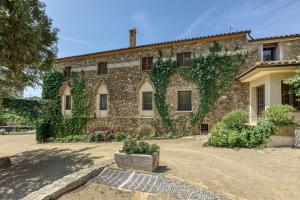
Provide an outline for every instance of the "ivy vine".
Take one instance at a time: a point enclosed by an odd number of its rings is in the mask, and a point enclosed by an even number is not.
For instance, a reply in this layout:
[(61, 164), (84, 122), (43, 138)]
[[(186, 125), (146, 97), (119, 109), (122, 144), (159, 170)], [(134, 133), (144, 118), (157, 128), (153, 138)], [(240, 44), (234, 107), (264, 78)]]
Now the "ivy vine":
[(37, 127), (37, 141), (42, 142), (46, 139), (52, 137), (64, 137), (68, 135), (74, 135), (83, 134), (87, 122), (89, 117), (89, 113), (91, 104), (89, 93), (85, 88), (85, 81), (83, 72), (81, 73), (73, 73), (68, 83), (71, 91), (73, 104), (72, 107), (72, 116), (62, 116), (61, 111), (61, 98), (59, 93), (62, 85), (64, 81), (64, 76), (59, 72), (54, 71), (47, 73), (43, 76), (42, 97), (43, 100), (42, 113), (41, 117), (38, 122)]
[(166, 92), (170, 76), (176, 72), (186, 79), (195, 83), (198, 91), (198, 99), (197, 97), (198, 106), (195, 112), (190, 112), (189, 119), (193, 128), (198, 122), (203, 122), (206, 116), (212, 109), (222, 93), (224, 93), (229, 87), (232, 82), (235, 78), (240, 68), (243, 64), (245, 60), (245, 56), (240, 53), (236, 47), (234, 53), (230, 53), (227, 49), (223, 49), (219, 43), (215, 42), (209, 49), (209, 53), (206, 55), (193, 56), (191, 59), (190, 66), (186, 67), (176, 68), (176, 62), (169, 58), (163, 61), (161, 53), (159, 59), (154, 64), (149, 73), (150, 78), (154, 85), (156, 90), (154, 96), (156, 107), (164, 125), (169, 127), (174, 130), (174, 119), (170, 116), (169, 107), (166, 102)]

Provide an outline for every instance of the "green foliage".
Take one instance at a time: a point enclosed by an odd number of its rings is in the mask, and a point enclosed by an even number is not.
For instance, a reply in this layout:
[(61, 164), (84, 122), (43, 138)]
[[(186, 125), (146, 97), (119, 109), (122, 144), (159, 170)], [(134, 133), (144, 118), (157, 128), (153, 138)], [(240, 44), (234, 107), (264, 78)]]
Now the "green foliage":
[[(241, 120), (237, 118), (232, 117), (227, 124), (223, 121), (217, 123), (212, 127), (211, 134), (208, 141), (208, 145), (218, 147), (241, 148), (241, 147), (248, 148), (262, 147), (266, 144), (270, 136), (274, 133), (275, 127), (274, 123), (270, 121), (266, 120), (259, 120), (256, 126), (246, 125), (245, 126), (243, 122), (246, 120)], [(234, 115), (239, 116), (235, 113), (242, 113), (240, 109), (236, 111), (233, 111), (233, 115), (228, 115), (233, 117)], [(236, 123), (234, 123), (233, 119), (237, 119)], [(241, 115), (244, 116), (244, 114)], [(229, 118), (224, 118), (227, 119)]]
[(293, 91), (298, 98), (297, 100), (299, 100), (300, 98), (300, 67), (296, 72), (296, 74), (290, 78), (285, 81), (286, 84), (290, 85)]
[(133, 138), (129, 136), (124, 140), (124, 144), (122, 149), (121, 152), (124, 152), (128, 154), (146, 154), (151, 155), (158, 151), (159, 151), (159, 146), (155, 144), (151, 144), (144, 142), (139, 142), (139, 143)]
[(164, 61), (164, 59), (163, 61), (161, 50), (160, 52), (160, 56), (156, 62), (153, 65), (149, 73), (150, 78), (154, 85), (156, 89), (154, 96), (155, 104), (160, 116), (163, 123), (172, 130), (172, 121), (171, 117), (169, 113), (169, 107), (166, 103), (165, 99), (167, 86), (168, 85), (170, 76), (175, 72), (176, 64), (177, 63), (170, 58)]
[(61, 132), (61, 124), (63, 118), (61, 112), (61, 101), (59, 93), (60, 88), (62, 85), (64, 78), (62, 74), (56, 71), (48, 72), (43, 75), (42, 96), (42, 100), (41, 113), (40, 118), (37, 124), (36, 138), (38, 142), (44, 142), (47, 138), (52, 137), (57, 137)]
[(222, 120), (227, 127), (231, 128), (240, 127), (244, 125), (244, 124), (248, 122), (249, 116), (248, 117), (248, 112), (244, 110), (239, 109), (234, 111), (233, 111), (225, 115)]
[(164, 138), (169, 139), (170, 139), (174, 138), (175, 134), (174, 132), (168, 131), (170, 132), (165, 132), (164, 134)]
[(122, 141), (126, 139), (126, 135), (123, 133), (120, 132), (115, 135), (115, 140), (118, 142)]
[(166, 103), (165, 98), (167, 85), (168, 85), (170, 76), (176, 72), (182, 76), (196, 84), (198, 91), (198, 106), (195, 112), (192, 112), (189, 117), (192, 126), (196, 125), (198, 122), (202, 122), (209, 111), (211, 110), (221, 94), (225, 92), (229, 87), (237, 74), (240, 67), (244, 62), (244, 56), (237, 52), (233, 53), (229, 53), (225, 48), (224, 52), (222, 48), (216, 41), (209, 49), (209, 54), (207, 55), (194, 56), (191, 61), (191, 65), (188, 67), (176, 69), (176, 62), (170, 58), (164, 61), (161, 54), (159, 59), (154, 64), (149, 73), (150, 77), (156, 88), (154, 96), (156, 107), (160, 115), (162, 121), (168, 131), (176, 131), (175, 123), (169, 112), (169, 107)]
[(0, 112), (0, 126), (4, 126), (5, 125), (10, 126), (14, 126), (26, 124), (27, 125), (31, 124), (31, 122), (27, 120), (28, 119), (21, 116), (14, 114), (15, 113)]
[(87, 122), (90, 117), (88, 116), (89, 112), (89, 108), (91, 104), (89, 100), (90, 98), (88, 93), (85, 89), (85, 82), (83, 73), (79, 74), (77, 73), (73, 73), (70, 81), (69, 82), (71, 90), (73, 102), (72, 111), (72, 116), (63, 117), (61, 113), (61, 100), (59, 92), (61, 87), (64, 80), (64, 76), (60, 73), (56, 71), (46, 73), (43, 77), (43, 89), (42, 96), (43, 100), (42, 111), (41, 119), (38, 124), (37, 135), (38, 142), (42, 142), (50, 137), (62, 138), (66, 138), (67, 136), (72, 135), (77, 135), (84, 134), (85, 127)]
[(33, 122), (37, 120), (40, 116), (41, 114), (40, 109), (41, 111), (41, 102), (39, 101), (34, 100), (18, 99), (9, 98), (5, 98), (3, 99), (2, 100), (2, 104), (3, 106), (16, 114), (28, 119)]
[(6, 97), (18, 91), (22, 91), (24, 87), (28, 85), (32, 86), (39, 81), (40, 72), (51, 68), (57, 52), (56, 43), (58, 39), (57, 35), (58, 29), (52, 29), (52, 20), (48, 18), (45, 12), (45, 4), (37, 0), (0, 0), (0, 47), (1, 51), (0, 58), (0, 72), (1, 76), (0, 81), (0, 97)]
[(292, 106), (288, 105), (273, 105), (265, 110), (263, 114), (266, 119), (273, 122), (276, 125), (287, 125), (294, 124), (292, 117), (292, 113), (295, 109)]
[(57, 138), (51, 137), (46, 141), (51, 142), (85, 142), (89, 140), (87, 139), (89, 139), (87, 135), (69, 135), (61, 138)]

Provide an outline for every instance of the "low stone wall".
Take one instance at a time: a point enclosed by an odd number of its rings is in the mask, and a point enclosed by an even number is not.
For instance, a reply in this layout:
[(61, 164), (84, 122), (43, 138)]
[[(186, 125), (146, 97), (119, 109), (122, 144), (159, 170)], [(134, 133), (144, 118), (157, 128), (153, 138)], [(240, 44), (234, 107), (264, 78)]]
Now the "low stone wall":
[(66, 176), (56, 181), (55, 181), (51, 184), (47, 185), (39, 190), (29, 194), (21, 200), (47, 200), (56, 199), (60, 196), (84, 184), (90, 179), (96, 176), (103, 170), (108, 166), (114, 163), (113, 160), (109, 160), (90, 168), (86, 168), (72, 174)]

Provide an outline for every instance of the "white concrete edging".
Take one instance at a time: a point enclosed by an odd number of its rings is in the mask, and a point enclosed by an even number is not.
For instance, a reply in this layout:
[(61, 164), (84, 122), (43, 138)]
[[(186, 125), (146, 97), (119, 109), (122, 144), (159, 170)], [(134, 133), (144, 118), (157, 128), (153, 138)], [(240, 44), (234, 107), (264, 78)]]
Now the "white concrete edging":
[(64, 194), (70, 191), (75, 189), (84, 184), (90, 179), (94, 177), (100, 173), (103, 170), (110, 165), (114, 163), (114, 161), (112, 160), (108, 160), (95, 166), (88, 168), (83, 169), (72, 174), (65, 176), (62, 178), (53, 182), (52, 184), (47, 185), (43, 187), (37, 191), (31, 193), (22, 199), (24, 200), (46, 200), (55, 199)]

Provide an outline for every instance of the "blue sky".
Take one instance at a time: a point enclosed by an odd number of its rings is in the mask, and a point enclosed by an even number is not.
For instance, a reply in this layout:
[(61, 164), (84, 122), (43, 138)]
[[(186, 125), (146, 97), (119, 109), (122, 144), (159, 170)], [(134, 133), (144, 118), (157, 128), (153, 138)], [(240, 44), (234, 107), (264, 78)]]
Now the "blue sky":
[[(53, 26), (60, 29), (58, 47), (59, 48), (58, 57), (80, 54), (104, 50), (126, 47), (128, 46), (128, 30), (132, 27), (137, 27), (137, 45), (143, 44), (192, 37), (228, 32), (231, 26), (233, 31), (246, 30), (252, 30), (251, 34), (253, 38), (275, 35), (279, 35), (295, 33), (300, 33), (300, 1), (296, 0), (214, 0), (207, 1), (201, 0), (171, 0), (167, 1), (159, 0), (93, 0), (43, 0), (47, 6), (46, 11), (48, 15), (53, 21)], [(28, 89), (24, 92), (24, 96), (40, 96), (41, 90), (37, 87)]]

